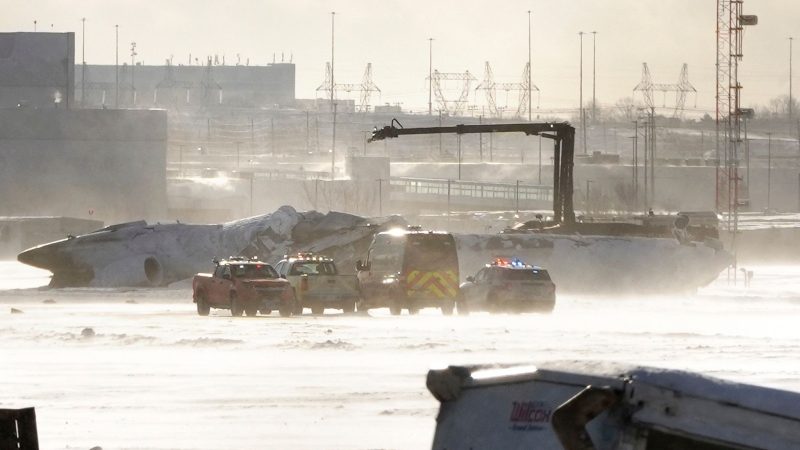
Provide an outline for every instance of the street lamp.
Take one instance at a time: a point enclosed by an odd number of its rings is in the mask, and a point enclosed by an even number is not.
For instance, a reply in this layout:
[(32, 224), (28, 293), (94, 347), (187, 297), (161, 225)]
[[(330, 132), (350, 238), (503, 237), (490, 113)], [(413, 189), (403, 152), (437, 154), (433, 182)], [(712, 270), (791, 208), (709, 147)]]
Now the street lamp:
[(580, 43), (580, 62), (579, 69), (580, 75), (579, 80), (579, 119), (581, 123), (583, 142), (584, 154), (587, 154), (586, 137), (586, 132), (584, 116), (583, 101), (583, 35), (586, 34), (582, 31), (579, 31)]
[(429, 84), (429, 99), (428, 103), (429, 109), (429, 116), (433, 115), (432, 114), (432, 44), (433, 38), (428, 38), (429, 42), (429, 78), (428, 76)]
[(532, 102), (531, 98), (532, 82), (532, 78), (531, 71), (532, 73), (531, 56), (531, 12), (532, 11), (528, 10), (528, 70), (528, 120), (531, 121), (532, 119)]
[(788, 112), (789, 119), (791, 123), (793, 117), (792, 82), (792, 51), (793, 37), (789, 37), (789, 87)]
[(119, 46), (119, 37), (118, 30), (119, 26), (115, 24), (115, 108), (118, 109), (119, 107)]
[(767, 176), (768, 180), (767, 185), (767, 211), (771, 210), (771, 137), (772, 133), (768, 131), (768, 159)]
[(335, 15), (335, 11), (331, 11), (331, 98), (330, 100), (333, 114), (332, 129), (332, 138), (331, 161), (331, 173), (330, 177), (332, 183), (335, 177), (335, 154), (336, 132), (336, 105), (334, 101), (335, 95), (334, 66), (334, 48)]
[(131, 42), (131, 80), (132, 100), (134, 107), (136, 103), (135, 78), (134, 80), (135, 66), (135, 57), (137, 54), (135, 50), (136, 46), (136, 42)]
[(85, 51), (85, 23), (86, 19), (85, 17), (81, 19), (82, 23), (82, 68), (81, 73), (82, 77), (81, 88), (81, 106), (85, 106), (85, 74), (86, 70)]
[(596, 123), (596, 60), (596, 31), (592, 31), (593, 39), (593, 72), (592, 95), (592, 121)]

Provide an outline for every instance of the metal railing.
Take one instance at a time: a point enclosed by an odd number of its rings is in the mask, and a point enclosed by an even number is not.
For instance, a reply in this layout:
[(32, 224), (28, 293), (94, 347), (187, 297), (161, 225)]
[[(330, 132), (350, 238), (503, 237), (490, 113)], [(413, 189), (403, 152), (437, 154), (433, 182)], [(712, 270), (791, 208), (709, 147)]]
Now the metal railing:
[(495, 183), (438, 179), (392, 177), (390, 181), (391, 188), (393, 193), (445, 196), (466, 198), (529, 201), (553, 201), (553, 186), (513, 183)]

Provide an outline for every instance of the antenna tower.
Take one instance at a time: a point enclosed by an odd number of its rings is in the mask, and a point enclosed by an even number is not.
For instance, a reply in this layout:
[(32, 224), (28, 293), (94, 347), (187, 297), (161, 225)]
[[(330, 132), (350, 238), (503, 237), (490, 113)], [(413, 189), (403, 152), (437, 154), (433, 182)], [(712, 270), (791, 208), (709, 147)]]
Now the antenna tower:
[(734, 278), (736, 274), (736, 237), (738, 229), (739, 185), (740, 179), (738, 172), (739, 160), (739, 149), (741, 145), (741, 85), (738, 79), (738, 66), (743, 56), (743, 27), (757, 25), (757, 16), (742, 14), (743, 0), (717, 0), (717, 38), (716, 121), (716, 204), (718, 213), (727, 210), (727, 225), (732, 237), (731, 249), (734, 256)]

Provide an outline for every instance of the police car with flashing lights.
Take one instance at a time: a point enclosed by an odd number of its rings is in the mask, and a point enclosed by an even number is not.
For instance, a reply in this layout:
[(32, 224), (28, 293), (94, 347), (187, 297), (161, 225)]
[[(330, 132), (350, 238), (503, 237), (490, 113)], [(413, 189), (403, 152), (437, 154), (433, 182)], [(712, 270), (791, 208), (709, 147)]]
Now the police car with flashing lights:
[(485, 266), (474, 275), (466, 277), (466, 282), (460, 285), (460, 295), (457, 301), (457, 309), (460, 314), (467, 314), (471, 311), (510, 312), (551, 312), (555, 305), (556, 298), (555, 293), (556, 287), (546, 270), (540, 267), (529, 265), (517, 258), (496, 258), (492, 263)]

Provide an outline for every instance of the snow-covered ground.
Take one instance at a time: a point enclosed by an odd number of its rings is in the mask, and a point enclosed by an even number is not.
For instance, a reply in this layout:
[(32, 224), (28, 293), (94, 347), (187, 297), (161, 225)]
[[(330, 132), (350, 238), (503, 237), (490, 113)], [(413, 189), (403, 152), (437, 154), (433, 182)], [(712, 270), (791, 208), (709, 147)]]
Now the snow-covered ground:
[[(159, 289), (29, 289), (47, 281), (43, 273), (14, 262), (0, 262), (0, 295), (0, 408), (36, 406), (41, 448), (170, 449), (326, 449), (425, 448), (431, 445), (438, 404), (424, 388), (427, 369), (455, 363), (541, 361), (557, 359), (608, 360), (698, 371), (709, 375), (800, 391), (800, 360), (796, 356), (800, 333), (796, 319), (800, 301), (800, 266), (755, 267), (751, 288), (728, 285), (726, 274), (694, 296), (636, 297), (559, 296), (555, 311), (549, 315), (487, 315), (443, 317), (436, 310), (425, 310), (418, 316), (393, 317), (385, 310), (372, 311), (369, 316), (330, 314), (325, 316), (230, 318), (227, 311), (212, 311), (211, 317), (196, 316), (189, 288)], [(87, 326), (95, 331), (94, 337), (81, 336)], [(24, 312), (12, 315), (11, 307)]]

